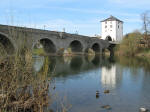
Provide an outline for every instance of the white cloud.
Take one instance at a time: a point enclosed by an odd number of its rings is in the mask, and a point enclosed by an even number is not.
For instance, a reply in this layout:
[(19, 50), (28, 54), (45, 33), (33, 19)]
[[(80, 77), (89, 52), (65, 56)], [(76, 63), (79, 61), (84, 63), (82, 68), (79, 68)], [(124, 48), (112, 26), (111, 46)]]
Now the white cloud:
[(75, 8), (68, 8), (54, 7), (50, 7), (52, 8), (61, 9), (65, 10), (78, 12), (85, 13), (90, 13), (103, 14), (108, 14), (112, 13), (108, 10), (96, 10), (90, 9), (92, 10), (88, 9), (81, 9), (77, 8), (79, 9)]
[[(107, 0), (111, 3), (113, 3), (121, 5), (123, 7), (127, 7), (136, 8), (134, 7), (139, 8), (148, 8), (150, 7), (146, 7), (150, 5), (150, 1), (148, 0)], [(147, 6), (145, 7), (138, 7), (140, 6)]]

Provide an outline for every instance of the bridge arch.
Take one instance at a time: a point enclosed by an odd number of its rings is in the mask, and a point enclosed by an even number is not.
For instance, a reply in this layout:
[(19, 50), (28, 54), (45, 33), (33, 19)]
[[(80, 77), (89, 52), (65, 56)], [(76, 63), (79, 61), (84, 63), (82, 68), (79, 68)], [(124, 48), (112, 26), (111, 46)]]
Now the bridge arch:
[(100, 45), (98, 43), (94, 43), (91, 48), (94, 52), (95, 50), (95, 54), (96, 53), (100, 52)]
[(75, 40), (71, 42), (69, 46), (70, 47), (72, 52), (77, 53), (78, 52), (82, 52), (83, 50), (83, 46), (81, 42), (77, 40)]
[(112, 37), (111, 36), (107, 36), (106, 39), (108, 41), (112, 41)]
[[(36, 47), (41, 48), (42, 47), (46, 53), (56, 53), (56, 47), (52, 40), (47, 38), (43, 38), (39, 40), (38, 40), (36, 44), (35, 43), (33, 47), (36, 48), (34, 47), (38, 48)], [(41, 47), (41, 45), (42, 45), (42, 46)]]
[[(4, 47), (2, 49), (5, 50), (7, 54), (8, 54), (10, 55), (13, 54), (15, 52), (15, 46), (13, 44), (12, 40), (10, 38), (9, 39), (8, 36), (2, 33), (0, 33), (0, 44), (1, 44), (1, 47)], [(3, 49), (4, 48), (4, 49)]]

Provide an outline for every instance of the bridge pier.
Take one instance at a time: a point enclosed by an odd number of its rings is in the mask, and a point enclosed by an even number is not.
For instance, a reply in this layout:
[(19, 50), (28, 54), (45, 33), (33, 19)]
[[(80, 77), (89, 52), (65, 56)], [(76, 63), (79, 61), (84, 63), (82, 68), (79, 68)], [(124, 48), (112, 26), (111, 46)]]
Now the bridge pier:
[(114, 49), (112, 49), (114, 48), (110, 49), (110, 57), (114, 57)]
[(113, 57), (114, 55), (114, 49), (116, 45), (117, 44), (113, 44), (111, 42), (108, 48), (108, 49), (110, 52), (110, 57)]

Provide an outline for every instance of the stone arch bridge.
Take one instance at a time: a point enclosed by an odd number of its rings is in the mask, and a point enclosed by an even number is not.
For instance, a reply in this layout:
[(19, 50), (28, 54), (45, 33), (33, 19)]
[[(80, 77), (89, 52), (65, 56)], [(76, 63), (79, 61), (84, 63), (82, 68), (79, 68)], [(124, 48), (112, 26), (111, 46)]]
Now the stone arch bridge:
[(46, 53), (58, 54), (60, 50), (61, 50), (65, 51), (66, 49), (71, 48), (72, 52), (75, 53), (86, 53), (90, 47), (92, 49), (97, 53), (100, 53), (105, 49), (109, 48), (110, 44), (109, 42), (95, 37), (91, 38), (91, 37), (74, 34), (71, 34), (63, 32), (50, 31), (44, 30), (36, 29), (21, 27), (12, 26), (4, 25), (0, 25), (0, 42), (4, 47), (9, 55), (10, 54), (11, 54), (20, 47), (20, 43), (21, 45), (24, 37), (27, 42), (26, 42), (31, 49), (38, 43), (42, 44)]

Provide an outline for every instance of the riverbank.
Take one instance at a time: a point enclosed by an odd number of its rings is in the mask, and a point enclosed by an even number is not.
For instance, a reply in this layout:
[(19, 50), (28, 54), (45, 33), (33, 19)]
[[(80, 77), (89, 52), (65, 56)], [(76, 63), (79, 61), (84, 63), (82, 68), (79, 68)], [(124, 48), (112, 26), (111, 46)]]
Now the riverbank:
[[(133, 57), (140, 58), (147, 58), (149, 61), (150, 57), (150, 49), (143, 49), (141, 50), (133, 55), (133, 56), (126, 55), (122, 55), (119, 51), (115, 51), (114, 55), (115, 53), (115, 56), (120, 57), (130, 57), (135, 58)], [(110, 53), (105, 53), (108, 54)]]
[(135, 55), (135, 56), (141, 58), (139, 57), (144, 58), (150, 58), (150, 50), (144, 50), (140, 52)]
[(122, 56), (130, 57), (135, 58), (133, 57), (144, 58), (150, 58), (150, 47), (147, 41), (144, 37), (146, 36), (144, 35), (139, 32), (133, 32), (131, 33), (130, 33), (124, 36), (123, 40), (121, 41), (119, 45), (118, 45), (114, 48), (115, 56), (123, 57)]

